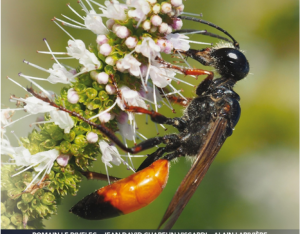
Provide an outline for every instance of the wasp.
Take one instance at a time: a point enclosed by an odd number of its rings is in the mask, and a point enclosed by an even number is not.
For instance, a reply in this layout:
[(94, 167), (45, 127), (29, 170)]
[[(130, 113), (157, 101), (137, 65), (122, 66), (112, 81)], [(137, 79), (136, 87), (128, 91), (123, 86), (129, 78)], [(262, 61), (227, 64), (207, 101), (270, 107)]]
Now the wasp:
[[(149, 204), (161, 193), (167, 182), (170, 161), (178, 157), (191, 156), (195, 157), (194, 163), (177, 190), (166, 211), (160, 223), (159, 228), (168, 220), (164, 228), (169, 230), (173, 226), (205, 175), (227, 137), (231, 136), (234, 128), (238, 122), (241, 112), (239, 101), (241, 97), (232, 89), (236, 82), (246, 77), (249, 72), (249, 64), (244, 54), (240, 51), (239, 44), (229, 33), (216, 25), (201, 19), (185, 16), (181, 16), (182, 19), (196, 21), (214, 27), (231, 38), (231, 42), (221, 46), (211, 47), (200, 50), (190, 49), (186, 51), (176, 51), (183, 55), (194, 59), (206, 66), (212, 66), (221, 76), (214, 79), (214, 72), (200, 69), (190, 69), (177, 66), (166, 62), (160, 58), (156, 59), (167, 68), (177, 70), (184, 74), (193, 76), (206, 75), (206, 78), (196, 87), (196, 97), (185, 103), (174, 95), (172, 99), (187, 106), (181, 118), (169, 118), (157, 112), (134, 106), (126, 106), (126, 111), (150, 115), (152, 121), (156, 123), (170, 125), (177, 129), (178, 133), (148, 139), (131, 148), (127, 148), (110, 130), (103, 125), (96, 124), (76, 113), (56, 104), (47, 98), (41, 96), (29, 88), (29, 92), (53, 106), (70, 114), (88, 123), (102, 132), (124, 151), (134, 154), (161, 144), (166, 145), (159, 148), (145, 159), (134, 174), (126, 178), (119, 180), (112, 184), (99, 189), (84, 198), (69, 211), (85, 219), (97, 220), (109, 218), (135, 211)], [(204, 31), (201, 34), (228, 40), (215, 34)], [(197, 30), (180, 30), (179, 33)], [(116, 86), (118, 95), (122, 95)], [(88, 173), (90, 178), (94, 173)], [(113, 76), (109, 77), (114, 81)]]

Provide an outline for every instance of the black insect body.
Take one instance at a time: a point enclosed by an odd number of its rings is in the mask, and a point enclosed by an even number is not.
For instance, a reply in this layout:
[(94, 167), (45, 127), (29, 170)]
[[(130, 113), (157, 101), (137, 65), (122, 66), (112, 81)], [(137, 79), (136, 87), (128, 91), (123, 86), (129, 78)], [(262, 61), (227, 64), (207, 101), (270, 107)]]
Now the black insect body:
[(164, 153), (170, 153), (163, 157), (169, 160), (182, 156), (196, 156), (207, 139), (208, 135), (216, 121), (220, 118), (225, 119), (227, 122), (225, 130), (221, 139), (220, 144), (224, 142), (226, 138), (232, 134), (232, 131), (239, 119), (240, 115), (239, 95), (231, 89), (236, 82), (235, 80), (222, 77), (214, 80), (204, 80), (198, 87), (196, 91), (197, 97), (190, 102), (181, 118), (165, 119), (160, 116), (153, 116), (152, 121), (163, 124), (170, 124), (177, 128), (180, 134), (173, 134), (150, 139), (139, 145), (143, 147), (143, 144), (156, 143), (154, 144), (165, 143), (166, 147), (160, 148), (149, 156), (143, 163), (138, 170), (142, 169), (150, 165), (154, 161), (162, 157)]
[[(189, 102), (185, 111), (181, 118), (168, 118), (156, 112), (134, 106), (126, 106), (127, 111), (147, 114), (151, 116), (152, 121), (157, 123), (171, 125), (178, 129), (178, 134), (172, 134), (161, 137), (157, 137), (149, 139), (139, 144), (132, 148), (128, 148), (108, 129), (102, 125), (98, 125), (88, 120), (76, 113), (57, 105), (48, 99), (40, 96), (31, 89), (27, 90), (37, 97), (64, 111), (85, 121), (105, 134), (117, 145), (125, 151), (134, 154), (163, 143), (165, 146), (159, 148), (147, 157), (137, 170), (137, 176), (129, 180), (124, 180), (115, 186), (121, 190), (127, 186), (128, 187), (126, 183), (131, 183), (139, 178), (139, 182), (144, 183), (142, 175), (145, 169), (152, 168), (154, 164), (159, 167), (161, 162), (167, 169), (166, 162), (178, 157), (185, 156), (194, 156), (195, 158), (193, 165), (177, 190), (166, 211), (159, 226), (159, 228), (169, 219), (164, 228), (169, 230), (174, 224), (184, 208), (200, 183), (227, 137), (230, 136), (240, 117), (241, 109), (239, 104), (240, 96), (232, 90), (235, 83), (245, 77), (249, 71), (249, 64), (245, 56), (239, 49), (239, 45), (227, 32), (220, 28), (205, 21), (205, 23), (215, 27), (226, 34), (233, 40), (233, 44), (227, 44), (219, 45), (213, 48), (208, 48), (201, 50), (176, 51), (183, 55), (194, 59), (207, 66), (213, 66), (222, 77), (214, 79), (214, 73), (212, 72), (200, 69), (187, 69), (167, 63), (159, 58), (156, 59), (168, 69), (175, 69), (186, 75), (192, 75), (196, 76), (203, 75), (208, 75), (198, 86), (196, 90), (196, 97)], [(115, 198), (108, 197), (113, 193), (111, 187), (107, 186), (89, 195), (82, 200), (71, 209), (72, 212), (84, 218), (95, 217), (99, 217), (99, 219), (115, 216), (134, 210), (129, 207), (120, 212), (121, 206), (117, 204), (117, 200), (127, 199), (127, 193), (121, 193)], [(122, 99), (122, 95), (115, 84), (119, 97)], [(153, 177), (145, 176), (145, 182)], [(164, 187), (166, 182), (163, 182), (158, 190)], [(194, 20), (194, 18), (186, 17), (182, 19)], [(113, 75), (109, 78), (115, 83)], [(165, 172), (163, 178), (168, 178)], [(135, 210), (139, 208), (143, 206), (137, 206)], [(152, 198), (146, 201), (151, 202)], [(177, 99), (174, 95), (173, 100)]]

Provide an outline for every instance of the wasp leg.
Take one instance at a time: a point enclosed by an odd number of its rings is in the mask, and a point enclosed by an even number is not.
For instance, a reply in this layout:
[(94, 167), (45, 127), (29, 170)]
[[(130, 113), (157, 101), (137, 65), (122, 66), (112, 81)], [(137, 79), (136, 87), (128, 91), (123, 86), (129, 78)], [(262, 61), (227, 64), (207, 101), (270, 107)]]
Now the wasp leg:
[(156, 137), (148, 139), (131, 148), (134, 153), (138, 153), (139, 152), (153, 147), (162, 143), (167, 144), (171, 146), (175, 146), (179, 144), (179, 139), (177, 135), (175, 134), (170, 134), (172, 135), (168, 135), (161, 137)]
[(183, 156), (182, 151), (181, 153), (181, 148), (178, 148), (177, 150), (164, 156), (163, 159), (165, 159), (169, 161), (176, 158)]
[[(148, 149), (156, 145), (164, 142), (163, 137), (159, 138), (155, 138), (149, 139), (145, 141), (134, 147), (130, 148), (126, 147), (117, 137), (112, 131), (105, 126), (100, 124), (97, 124), (85, 118), (76, 112), (69, 110), (62, 106), (57, 105), (56, 103), (47, 98), (43, 97), (35, 92), (31, 87), (27, 90), (37, 98), (46, 102), (62, 111), (69, 113), (69, 114), (78, 118), (92, 126), (98, 129), (123, 150), (127, 152), (135, 154), (143, 150)], [(142, 113), (149, 114), (154, 122), (165, 124), (173, 125), (175, 127), (179, 129), (183, 128), (185, 126), (185, 122), (178, 118), (171, 119), (164, 116), (156, 112), (147, 110), (143, 108), (131, 106), (126, 106), (133, 112), (137, 112)]]
[[(159, 159), (163, 156), (164, 153), (171, 152), (175, 150), (179, 147), (180, 141), (180, 140), (176, 134), (170, 134), (172, 135), (167, 135), (163, 137), (160, 138), (162, 138), (162, 142), (160, 143), (165, 143), (166, 145), (165, 147), (161, 147), (158, 149), (153, 153), (147, 156), (147, 157), (139, 167), (137, 170), (138, 171), (139, 171), (149, 166), (155, 161)], [(144, 142), (140, 143), (143, 144)], [(149, 140), (151, 140), (150, 138)]]
[(168, 118), (161, 114), (152, 110), (148, 110), (141, 107), (133, 106), (127, 106), (126, 109), (126, 111), (130, 112), (141, 113), (150, 115), (152, 121), (156, 123), (170, 125), (177, 128), (177, 129), (181, 129), (185, 128), (186, 124), (185, 121), (180, 118)]
[[(85, 176), (88, 180), (100, 180), (107, 181), (107, 175), (105, 174), (95, 172), (87, 171), (81, 171), (81, 174)], [(116, 177), (110, 176), (109, 177), (110, 181), (115, 182), (119, 180), (121, 179)]]
[(212, 80), (214, 76), (214, 74), (213, 72), (201, 69), (189, 69), (182, 67), (177, 66), (170, 63), (165, 62), (165, 61), (158, 57), (156, 57), (156, 61), (157, 60), (167, 68), (173, 69), (177, 70), (181, 72), (185, 75), (192, 75), (196, 76), (203, 75), (207, 75), (207, 79)]
[(164, 98), (165, 98), (170, 102), (176, 104), (178, 104), (185, 107), (194, 99), (192, 98), (184, 98), (177, 96), (174, 94), (169, 94), (169, 93), (173, 92), (166, 87), (164, 88), (158, 88), (159, 92), (160, 90), (160, 95)]
[(188, 104), (194, 99), (190, 98), (187, 98), (185, 99), (181, 97), (178, 97), (174, 95), (168, 95), (164, 97), (166, 98), (171, 102), (177, 104), (178, 104), (185, 107), (189, 105)]

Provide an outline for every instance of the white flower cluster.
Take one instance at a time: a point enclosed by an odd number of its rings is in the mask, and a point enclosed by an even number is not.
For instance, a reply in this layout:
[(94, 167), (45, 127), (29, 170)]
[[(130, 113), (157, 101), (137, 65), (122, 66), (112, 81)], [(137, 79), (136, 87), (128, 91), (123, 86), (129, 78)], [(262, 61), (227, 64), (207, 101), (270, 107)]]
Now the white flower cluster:
[[(122, 95), (117, 96), (113, 105), (90, 119), (97, 118), (103, 123), (111, 121), (115, 116), (109, 112), (117, 105), (123, 110), (118, 118), (118, 127), (126, 145), (126, 139), (135, 140), (136, 126), (133, 113), (126, 113), (124, 103), (145, 108), (152, 104), (158, 109), (158, 104), (162, 99), (157, 89), (169, 86), (173, 93), (182, 94), (171, 85), (172, 80), (178, 81), (173, 70), (165, 68), (165, 66), (157, 61), (157, 57), (161, 58), (161, 53), (171, 54), (174, 50), (189, 50), (189, 38), (181, 34), (172, 34), (172, 30), (179, 30), (182, 26), (182, 20), (176, 17), (183, 12), (184, 6), (181, 0), (169, 0), (165, 1), (153, 0), (127, 0), (125, 5), (115, 0), (108, 0), (102, 5), (92, 0), (86, 0), (87, 7), (83, 2), (79, 2), (86, 15), (82, 16), (69, 5), (68, 6), (84, 23), (74, 20), (70, 23), (56, 17), (53, 21), (70, 37), (65, 52), (53, 52), (45, 39), (44, 39), (49, 51), (38, 51), (39, 53), (50, 54), (55, 61), (52, 68), (45, 69), (35, 64), (25, 61), (24, 62), (51, 75), (45, 79), (52, 84), (59, 83), (70, 85), (67, 95), (68, 103), (77, 104), (80, 99), (80, 94), (74, 89), (73, 85), (79, 75), (89, 72), (92, 79), (101, 85), (105, 85), (105, 91), (110, 95), (116, 94), (117, 90), (110, 80), (110, 76), (102, 67), (108, 65), (113, 67), (115, 71), (121, 74), (128, 74), (136, 79), (140, 79), (142, 85), (140, 90), (133, 90), (126, 86), (117, 87)], [(17, 110), (26, 110), (29, 115), (50, 112), (51, 121), (68, 133), (75, 123), (67, 113), (60, 111), (35, 97), (21, 98), (14, 97), (11, 99), (25, 104), (24, 108), (20, 108)], [(60, 165), (66, 165), (70, 157), (48, 151), (29, 156), (33, 159), (25, 161), (21, 166), (32, 167), (37, 171), (44, 170), (48, 174), (55, 158)], [(98, 55), (86, 47), (83, 41), (72, 37), (64, 28), (59, 25), (58, 21), (63, 23), (63, 25), (81, 29), (87, 29), (96, 34), (96, 39)], [(99, 147), (102, 153), (102, 160), (106, 166), (119, 165), (123, 160), (115, 148), (103, 141), (99, 141)], [(50, 99), (54, 98), (50, 93), (37, 84), (34, 80), (46, 80), (42, 78), (29, 76), (20, 73), (20, 75), (41, 89), (44, 95)], [(2, 146), (9, 150), (5, 151), (15, 159), (17, 166), (21, 154), (17, 152), (17, 148), (8, 147), (9, 143), (2, 140)], [(15, 122), (11, 120), (11, 115), (14, 109), (2, 110), (2, 122), (5, 128)], [(76, 58), (81, 66), (80, 71), (59, 62), (63, 58)], [(86, 137), (89, 143), (98, 143), (98, 136), (91, 131)], [(42, 155), (45, 161), (33, 160), (37, 155)], [(100, 13), (95, 12), (94, 6), (98, 6)], [(21, 85), (12, 80), (10, 80), (18, 85), (24, 89)], [(120, 44), (124, 47), (124, 51), (120, 49)], [(67, 56), (59, 59), (58, 55)], [(27, 155), (30, 151), (24, 150)]]

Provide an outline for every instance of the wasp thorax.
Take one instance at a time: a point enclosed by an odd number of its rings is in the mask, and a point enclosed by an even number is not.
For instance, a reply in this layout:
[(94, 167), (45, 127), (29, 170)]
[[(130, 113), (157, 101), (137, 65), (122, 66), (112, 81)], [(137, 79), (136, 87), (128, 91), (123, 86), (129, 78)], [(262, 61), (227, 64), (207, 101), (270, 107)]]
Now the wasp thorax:
[(237, 49), (231, 48), (221, 48), (216, 50), (211, 53), (211, 55), (214, 60), (214, 66), (223, 77), (232, 78), (236, 80), (236, 81), (241, 79), (243, 78), (248, 74), (249, 70), (249, 64), (245, 56), (242, 52)]

